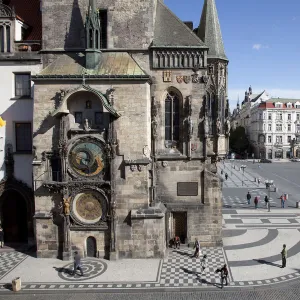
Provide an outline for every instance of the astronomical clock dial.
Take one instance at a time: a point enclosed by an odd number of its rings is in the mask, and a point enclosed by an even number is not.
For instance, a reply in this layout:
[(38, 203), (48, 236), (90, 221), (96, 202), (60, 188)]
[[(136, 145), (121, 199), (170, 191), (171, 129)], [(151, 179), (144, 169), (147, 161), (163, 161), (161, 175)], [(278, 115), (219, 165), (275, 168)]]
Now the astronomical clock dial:
[(99, 175), (105, 167), (105, 154), (101, 146), (94, 142), (88, 142), (83, 141), (78, 143), (72, 147), (69, 153), (69, 162), (72, 169), (75, 173), (81, 176), (86, 177), (91, 177)]

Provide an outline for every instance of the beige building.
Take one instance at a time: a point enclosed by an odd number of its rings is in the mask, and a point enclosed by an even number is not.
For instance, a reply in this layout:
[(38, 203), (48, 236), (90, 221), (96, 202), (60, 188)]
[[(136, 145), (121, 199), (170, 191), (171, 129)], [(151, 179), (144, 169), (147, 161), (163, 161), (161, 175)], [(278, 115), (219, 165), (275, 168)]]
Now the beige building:
[(222, 245), (222, 211), (220, 183), (216, 171), (216, 162), (226, 154), (230, 127), (228, 123), (227, 76), (228, 59), (225, 54), (218, 17), (214, 0), (205, 0), (200, 24), (195, 33), (181, 21), (159, 0), (144, 1), (94, 0), (63, 0), (59, 2), (42, 1), (43, 20), (43, 70), (33, 78), (35, 85), (33, 140), (34, 147), (35, 221), (37, 252), (38, 257), (58, 257), (68, 259), (74, 249), (86, 256), (95, 256), (113, 259), (162, 257), (174, 236), (179, 236), (183, 244), (198, 238), (203, 246)]

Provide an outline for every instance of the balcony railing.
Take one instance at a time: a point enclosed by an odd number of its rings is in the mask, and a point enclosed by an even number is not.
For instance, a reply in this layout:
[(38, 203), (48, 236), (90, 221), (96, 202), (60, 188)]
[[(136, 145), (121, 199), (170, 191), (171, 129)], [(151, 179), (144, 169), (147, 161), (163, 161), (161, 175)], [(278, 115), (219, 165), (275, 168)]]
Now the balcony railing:
[(41, 41), (15, 41), (15, 52), (37, 52), (41, 50)]

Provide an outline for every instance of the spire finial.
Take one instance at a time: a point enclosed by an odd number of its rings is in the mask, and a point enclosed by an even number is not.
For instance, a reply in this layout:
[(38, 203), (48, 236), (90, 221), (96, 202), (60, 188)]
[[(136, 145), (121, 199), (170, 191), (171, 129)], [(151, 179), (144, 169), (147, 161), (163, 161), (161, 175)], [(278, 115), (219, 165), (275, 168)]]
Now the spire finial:
[(201, 17), (200, 24), (198, 30), (198, 35), (201, 40), (209, 47), (208, 56), (210, 58), (219, 58), (227, 60), (224, 48), (222, 36), (221, 31), (215, 0), (205, 0)]

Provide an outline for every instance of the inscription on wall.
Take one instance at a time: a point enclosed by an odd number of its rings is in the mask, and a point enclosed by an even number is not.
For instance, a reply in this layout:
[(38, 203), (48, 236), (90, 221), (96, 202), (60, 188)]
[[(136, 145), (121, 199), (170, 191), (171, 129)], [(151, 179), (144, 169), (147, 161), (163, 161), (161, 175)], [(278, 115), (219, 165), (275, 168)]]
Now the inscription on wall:
[(198, 196), (198, 182), (178, 182), (177, 185), (177, 196)]

